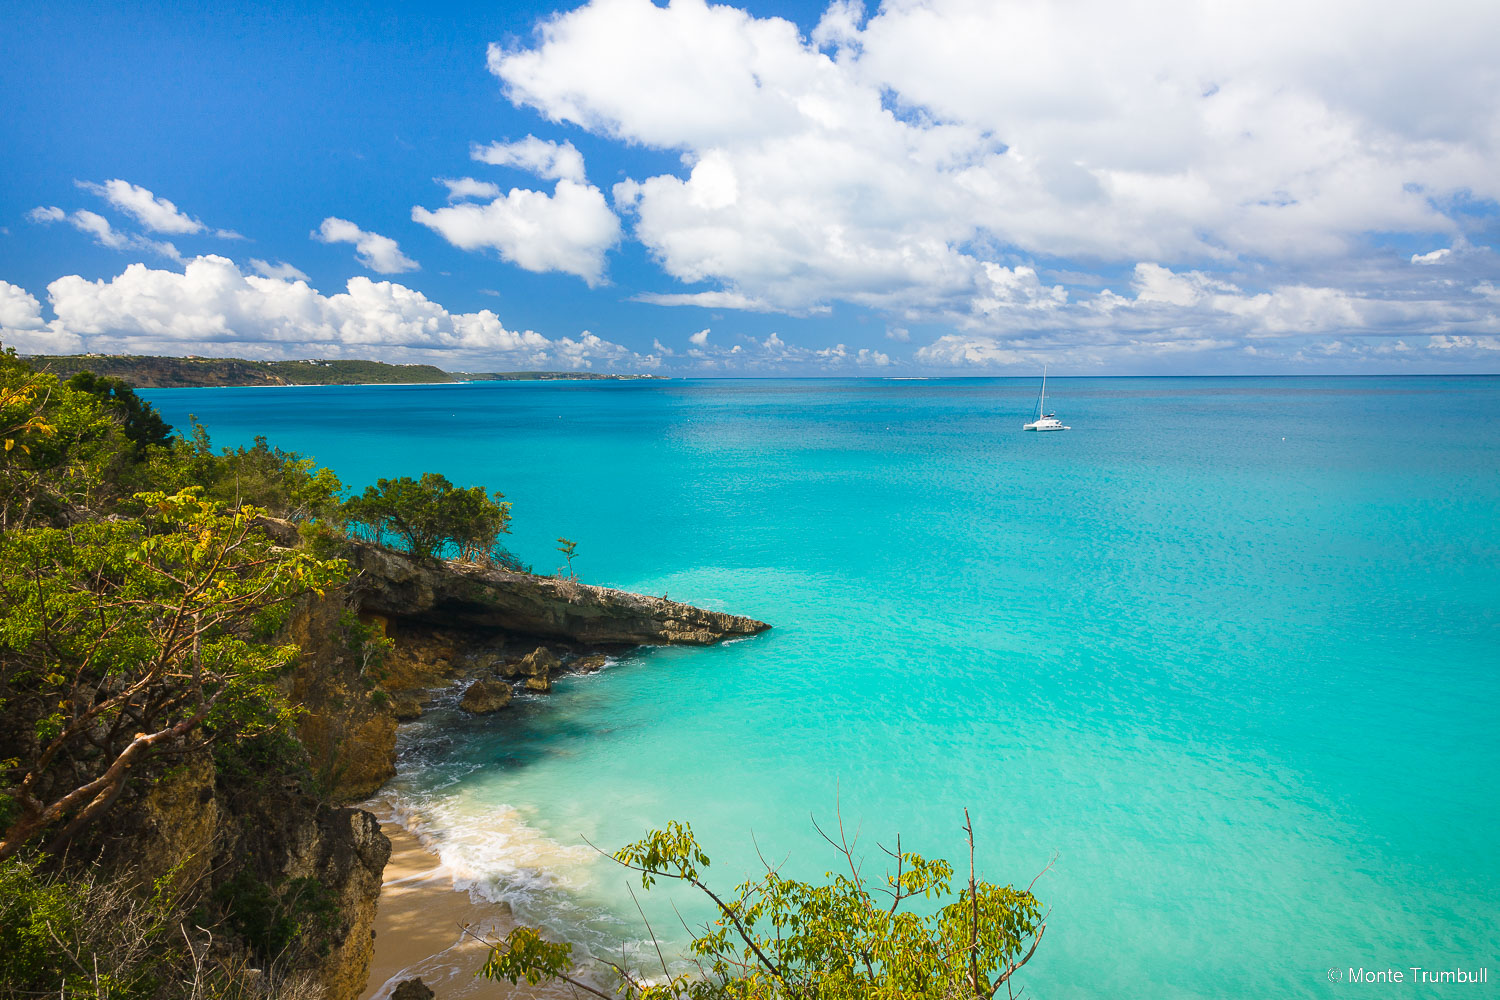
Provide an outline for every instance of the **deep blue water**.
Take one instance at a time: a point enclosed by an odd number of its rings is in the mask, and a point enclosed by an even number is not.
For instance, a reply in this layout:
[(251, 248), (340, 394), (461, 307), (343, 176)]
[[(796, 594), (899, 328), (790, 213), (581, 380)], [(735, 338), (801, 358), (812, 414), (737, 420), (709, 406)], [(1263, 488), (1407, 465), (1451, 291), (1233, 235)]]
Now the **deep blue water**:
[[(1500, 965), (1500, 378), (1133, 378), (1054, 380), (1048, 398), (1072, 432), (1025, 434), (1036, 384), (1014, 380), (697, 381), (154, 391), (145, 394), (177, 425), (195, 412), (219, 445), (245, 444), (258, 432), (335, 468), (348, 486), (429, 470), (505, 492), (514, 505), (513, 550), (545, 573), (560, 565), (554, 538), (576, 539), (582, 578), (757, 616), (777, 626), (765, 636), (712, 649), (645, 651), (501, 715), (472, 721), (440, 708), (404, 732), (402, 772), (389, 798), (484, 890), (600, 949), (640, 935), (623, 879), (580, 841), (613, 848), (672, 818), (691, 820), (726, 886), (755, 865), (755, 845), (811, 875), (834, 863), (808, 817), (832, 818), (836, 801), (873, 856), (876, 841), (958, 859), (964, 806), (974, 815), (982, 876), (1023, 884), (1058, 854), (1037, 892), (1053, 909), (1046, 940), (1024, 977), (1034, 998), (1331, 996), (1328, 968)], [(1422, 988), (1438, 995), (1490, 995), (1492, 986)]]

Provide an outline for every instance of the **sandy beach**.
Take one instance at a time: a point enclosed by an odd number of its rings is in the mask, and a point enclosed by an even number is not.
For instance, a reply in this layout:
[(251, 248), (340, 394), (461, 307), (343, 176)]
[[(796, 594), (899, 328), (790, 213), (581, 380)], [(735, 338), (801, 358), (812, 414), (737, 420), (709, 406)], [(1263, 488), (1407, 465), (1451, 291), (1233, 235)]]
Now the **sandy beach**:
[(393, 843), (377, 907), (374, 949), (367, 986), (360, 1000), (385, 1000), (403, 980), (419, 978), (436, 994), (436, 1000), (459, 1000), (482, 997), (503, 1000), (554, 1000), (587, 996), (581, 991), (560, 982), (531, 987), (475, 978), (489, 950), (478, 938), (494, 941), (506, 935), (515, 925), (507, 905), (473, 900), (467, 891), (455, 890), (452, 875), (437, 856), (427, 850), (418, 838), (395, 822), (382, 820), (382, 830)]
[(442, 1000), (473, 996), (520, 998), (542, 994), (474, 978), (482, 965), (487, 949), (463, 928), (492, 941), (508, 933), (513, 924), (506, 906), (474, 902), (467, 891), (455, 891), (450, 872), (411, 833), (393, 822), (383, 822), (382, 829), (392, 843), (392, 853), (386, 868), (377, 911), (375, 945), (368, 984), (361, 1000), (377, 1000), (388, 996), (400, 981), (420, 977)]

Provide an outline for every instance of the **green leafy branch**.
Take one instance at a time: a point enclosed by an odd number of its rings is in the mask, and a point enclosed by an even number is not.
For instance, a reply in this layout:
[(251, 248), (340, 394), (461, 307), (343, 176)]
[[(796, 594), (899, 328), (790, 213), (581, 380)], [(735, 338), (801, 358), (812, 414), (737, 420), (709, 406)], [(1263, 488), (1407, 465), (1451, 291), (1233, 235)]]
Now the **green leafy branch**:
[[(1046, 928), (1046, 916), (1033, 892), (1036, 879), (1024, 890), (980, 881), (975, 875), (973, 828), (966, 809), (964, 829), (969, 853), (969, 877), (954, 895), (952, 865), (900, 850), (881, 849), (892, 861), (883, 878), (873, 883), (862, 874), (862, 860), (839, 819), (836, 838), (813, 823), (846, 864), (848, 874), (828, 872), (822, 885), (785, 877), (762, 857), (765, 872), (724, 895), (710, 887), (703, 877), (711, 862), (685, 823), (672, 822), (609, 856), (636, 875), (647, 892), (662, 878), (690, 885), (712, 903), (718, 915), (689, 945), (698, 972), (673, 975), (662, 957), (662, 979), (653, 984), (613, 961), (602, 964), (619, 979), (617, 994), (635, 1000), (937, 1000), (992, 1000), (1003, 985), (1011, 997), (1013, 976), (1034, 957)], [(610, 996), (579, 976), (569, 944), (547, 941), (535, 928), (519, 927), (492, 946), (481, 976), (533, 985), (560, 980), (600, 997)], [(916, 899), (930, 901), (918, 911), (908, 907)]]

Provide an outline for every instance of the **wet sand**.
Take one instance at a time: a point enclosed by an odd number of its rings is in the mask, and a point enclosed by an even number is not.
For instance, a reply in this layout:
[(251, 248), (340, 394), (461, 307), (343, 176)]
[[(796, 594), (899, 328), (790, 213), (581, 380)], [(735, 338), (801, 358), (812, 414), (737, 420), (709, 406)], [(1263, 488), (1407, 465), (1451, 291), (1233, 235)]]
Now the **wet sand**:
[(540, 994), (513, 989), (508, 983), (492, 983), (475, 977), (487, 954), (487, 948), (462, 928), (491, 941), (504, 936), (514, 925), (506, 906), (472, 901), (467, 891), (455, 891), (450, 873), (410, 832), (392, 822), (383, 822), (382, 830), (392, 842), (392, 854), (385, 870), (376, 918), (374, 951), (367, 988), (360, 1000), (384, 1000), (400, 981), (419, 977), (435, 992), (438, 1000), (474, 996), (521, 998)]
[(360, 1000), (386, 1000), (401, 981), (418, 978), (435, 993), (435, 1000), (564, 1000), (586, 1000), (588, 994), (562, 982), (532, 986), (475, 978), (489, 951), (484, 941), (498, 941), (516, 925), (507, 905), (473, 900), (468, 892), (455, 890), (450, 871), (412, 834), (398, 824), (385, 819), (380, 827), (393, 844), (377, 907), (374, 949), (367, 986)]

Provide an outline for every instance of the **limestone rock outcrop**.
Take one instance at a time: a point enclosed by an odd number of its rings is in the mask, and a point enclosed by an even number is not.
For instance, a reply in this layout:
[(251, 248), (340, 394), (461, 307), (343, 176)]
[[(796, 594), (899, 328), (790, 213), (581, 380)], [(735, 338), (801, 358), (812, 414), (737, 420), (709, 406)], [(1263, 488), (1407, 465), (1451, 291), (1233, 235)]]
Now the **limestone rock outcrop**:
[(522, 675), (529, 677), (545, 677), (561, 667), (561, 660), (548, 648), (539, 646), (531, 653), (522, 658), (518, 663), (518, 672)]
[(226, 867), (248, 863), (258, 879), (281, 888), (305, 880), (312, 885), (337, 917), (317, 934), (320, 947), (303, 953), (296, 970), (307, 973), (328, 1000), (356, 1000), (364, 990), (373, 949), (376, 906), (391, 845), (373, 814), (360, 809), (331, 807), (293, 793), (283, 796), (271, 795), (259, 801), (260, 809), (242, 811), (221, 833), (219, 862)]
[(135, 816), (127, 842), (118, 849), (119, 855), (130, 858), (138, 881), (147, 888), (175, 870), (182, 884), (191, 884), (205, 877), (213, 866), (220, 821), (219, 803), (215, 790), (216, 773), (211, 754), (201, 752), (193, 754), (180, 768), (171, 770), (150, 787), (134, 810)]
[(312, 821), (302, 824), (295, 850), (288, 855), (287, 878), (313, 878), (334, 897), (341, 923), (336, 933), (329, 936), (330, 951), (314, 971), (315, 979), (326, 989), (329, 1000), (355, 1000), (365, 989), (370, 960), (373, 954), (375, 912), (385, 866), (392, 848), (373, 815), (357, 808), (321, 809)]
[(343, 595), (331, 590), (325, 597), (308, 599), (296, 608), (286, 628), (286, 637), (297, 644), (302, 654), (287, 682), (289, 700), (304, 709), (298, 720), (298, 737), (307, 749), (313, 767), (331, 798), (346, 802), (367, 798), (394, 775), (396, 718), (388, 699), (374, 697), (374, 681), (365, 673), (358, 635), (353, 631), (357, 623), (345, 605)]
[(508, 633), (602, 645), (710, 644), (727, 638), (754, 635), (771, 627), (763, 622), (654, 597), (456, 561), (425, 560), (368, 543), (352, 542), (348, 558), (359, 573), (352, 586), (362, 612), (427, 622), (442, 627), (503, 630)]
[[(504, 709), (516, 690), (550, 692), (554, 676), (570, 670), (595, 671), (607, 662), (603, 653), (629, 646), (680, 644), (705, 645), (767, 630), (764, 622), (653, 597), (455, 561), (423, 559), (355, 540), (343, 552), (355, 571), (347, 586), (296, 607), (285, 634), (302, 649), (298, 663), (285, 682), (290, 702), (304, 708), (297, 729), (320, 790), (321, 802), (292, 789), (252, 801), (189, 802), (211, 778), (194, 774), (158, 793), (171, 799), (160, 812), (182, 818), (181, 844), (172, 843), (161, 861), (204, 850), (208, 827), (217, 822), (217, 862), (248, 863), (268, 885), (313, 879), (331, 894), (340, 919), (311, 973), (330, 1000), (355, 1000), (363, 990), (373, 945), (375, 907), (390, 846), (371, 813), (329, 804), (365, 799), (394, 774), (396, 723), (421, 715), (421, 693), (470, 679), (459, 706), (477, 714)], [(264, 517), (265, 528), (280, 545), (300, 544), (295, 524)]]
[(463, 695), (459, 703), (459, 708), (474, 714), (486, 714), (504, 708), (509, 705), (512, 695), (511, 686), (503, 681), (482, 679), (471, 684)]

